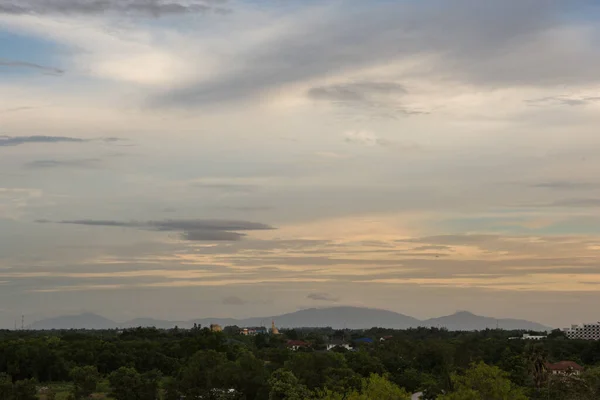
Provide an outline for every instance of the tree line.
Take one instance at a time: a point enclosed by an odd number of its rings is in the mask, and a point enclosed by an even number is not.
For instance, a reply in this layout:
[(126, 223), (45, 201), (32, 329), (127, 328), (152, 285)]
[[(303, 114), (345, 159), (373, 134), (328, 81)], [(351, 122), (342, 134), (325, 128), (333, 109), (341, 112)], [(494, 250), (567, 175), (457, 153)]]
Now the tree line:
[[(184, 399), (245, 400), (325, 400), (410, 399), (410, 393), (422, 392), (424, 400), (519, 400), (523, 399), (582, 400), (600, 399), (600, 342), (569, 340), (556, 330), (543, 342), (507, 339), (523, 333), (492, 330), (477, 332), (451, 332), (441, 329), (390, 330), (377, 328), (365, 331), (321, 329), (284, 330), (281, 335), (241, 336), (238, 329), (226, 329), (221, 333), (197, 327), (191, 330), (142, 328), (114, 331), (0, 331), (0, 400), (80, 400), (99, 393), (114, 400), (180, 400)], [(587, 368), (580, 376), (554, 376), (546, 370), (546, 362), (574, 361)], [(356, 343), (351, 351), (341, 348), (325, 351), (325, 344), (334, 339), (351, 343), (362, 337), (373, 338), (373, 343)], [(310, 346), (294, 351), (285, 346), (289, 339), (306, 341)]]

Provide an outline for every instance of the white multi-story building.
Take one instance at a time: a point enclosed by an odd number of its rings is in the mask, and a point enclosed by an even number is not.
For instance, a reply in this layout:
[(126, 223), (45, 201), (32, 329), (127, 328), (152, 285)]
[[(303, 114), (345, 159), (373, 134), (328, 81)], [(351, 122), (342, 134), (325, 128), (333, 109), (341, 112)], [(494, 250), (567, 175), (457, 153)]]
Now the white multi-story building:
[(525, 334), (524, 333), (522, 337), (511, 337), (508, 339), (515, 340), (542, 340), (547, 339), (547, 336)]
[(600, 322), (594, 324), (572, 325), (571, 328), (567, 328), (563, 330), (568, 339), (594, 340), (600, 340)]

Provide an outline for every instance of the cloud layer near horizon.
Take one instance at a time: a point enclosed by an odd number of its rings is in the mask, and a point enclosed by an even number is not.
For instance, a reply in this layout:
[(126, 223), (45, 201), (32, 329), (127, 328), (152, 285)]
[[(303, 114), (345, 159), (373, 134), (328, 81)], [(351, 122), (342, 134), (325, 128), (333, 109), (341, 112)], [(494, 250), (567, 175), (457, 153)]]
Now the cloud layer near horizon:
[(0, 12), (13, 15), (34, 14), (93, 15), (107, 13), (126, 13), (130, 14), (157, 17), (168, 15), (173, 15), (193, 13), (204, 13), (210, 11), (225, 13), (230, 10), (219, 5), (226, 4), (227, 0), (178, 1), (148, 0), (46, 0), (42, 1), (34, 0), (0, 0)]
[(593, 1), (490, 0), (334, 2), (165, 1), (55, 0), (46, 2), (0, 0), (0, 34), (5, 45), (0, 51), (0, 277), (2, 283), (0, 326), (10, 326), (14, 315), (45, 316), (89, 309), (119, 320), (144, 315), (182, 319), (204, 316), (247, 316), (331, 303), (388, 308), (423, 318), (465, 309), (481, 314), (534, 319), (554, 326), (596, 318), (586, 305), (600, 300), (597, 258), (600, 250), (599, 112), (600, 66), (598, 7)]

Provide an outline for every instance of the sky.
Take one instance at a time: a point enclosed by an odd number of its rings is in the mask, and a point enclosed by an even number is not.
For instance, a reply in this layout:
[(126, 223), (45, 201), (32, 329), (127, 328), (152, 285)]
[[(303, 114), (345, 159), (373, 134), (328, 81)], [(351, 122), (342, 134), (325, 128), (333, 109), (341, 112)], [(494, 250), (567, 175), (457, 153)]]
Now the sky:
[(600, 320), (595, 306), (600, 299), (600, 2), (591, 0), (370, 0), (0, 0), (0, 328), (9, 328), (24, 314), (27, 323), (54, 316), (94, 312), (118, 321), (141, 317), (181, 320), (204, 317), (261, 317), (307, 308), (346, 305), (382, 308), (425, 319), (465, 309), (480, 315), (529, 319), (556, 327)]

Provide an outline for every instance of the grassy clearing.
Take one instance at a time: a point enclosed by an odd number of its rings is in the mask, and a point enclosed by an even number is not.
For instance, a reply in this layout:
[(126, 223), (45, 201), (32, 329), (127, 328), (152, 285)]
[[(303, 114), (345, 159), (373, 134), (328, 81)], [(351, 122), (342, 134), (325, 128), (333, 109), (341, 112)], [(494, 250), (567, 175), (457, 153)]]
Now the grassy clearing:
[[(47, 400), (47, 396), (44, 394), (46, 390), (51, 391), (55, 393), (55, 400), (67, 400), (74, 386), (70, 383), (57, 382), (43, 385), (40, 389), (40, 393), (38, 397), (41, 400)], [(109, 384), (107, 380), (99, 381), (98, 388), (98, 392), (93, 394), (90, 398), (100, 400), (113, 400), (108, 394), (110, 389)]]

